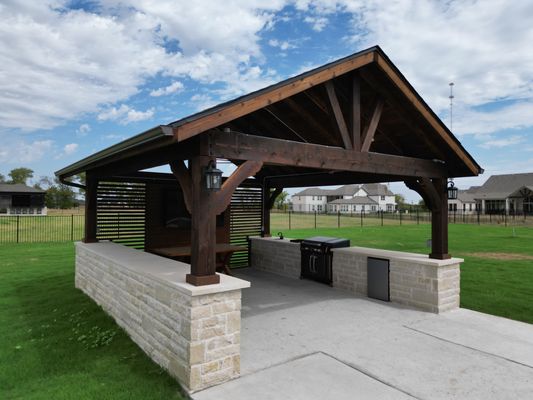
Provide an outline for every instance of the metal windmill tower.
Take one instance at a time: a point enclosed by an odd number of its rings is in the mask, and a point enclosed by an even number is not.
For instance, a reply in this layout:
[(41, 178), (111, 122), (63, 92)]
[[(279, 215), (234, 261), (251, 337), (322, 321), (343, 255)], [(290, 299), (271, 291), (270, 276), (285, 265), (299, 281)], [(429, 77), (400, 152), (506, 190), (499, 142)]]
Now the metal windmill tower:
[(450, 101), (450, 131), (453, 131), (453, 98), (454, 100), (453, 89), (454, 83), (452, 82), (449, 83), (450, 89), (450, 93), (449, 97)]

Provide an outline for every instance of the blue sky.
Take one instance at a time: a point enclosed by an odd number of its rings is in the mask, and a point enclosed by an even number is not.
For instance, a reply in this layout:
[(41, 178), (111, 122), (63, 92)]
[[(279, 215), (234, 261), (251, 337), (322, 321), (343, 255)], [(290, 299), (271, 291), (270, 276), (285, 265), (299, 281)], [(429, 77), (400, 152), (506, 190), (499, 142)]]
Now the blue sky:
[[(366, 1), (294, 0), (235, 0), (219, 1), (142, 0), (62, 1), (3, 0), (0, 6), (0, 173), (7, 175), (10, 169), (21, 166), (31, 167), (37, 176), (52, 175), (55, 170), (153, 126), (166, 123), (376, 44), (380, 45), (437, 114), (449, 125), (449, 82), (453, 81), (455, 94), (453, 131), (486, 171), (482, 177), (457, 180), (458, 187), (482, 184), (491, 174), (533, 172), (533, 23), (533, 2), (484, 1), (374, 0)], [(406, 195), (410, 201), (418, 197), (400, 184), (392, 184), (391, 189)]]

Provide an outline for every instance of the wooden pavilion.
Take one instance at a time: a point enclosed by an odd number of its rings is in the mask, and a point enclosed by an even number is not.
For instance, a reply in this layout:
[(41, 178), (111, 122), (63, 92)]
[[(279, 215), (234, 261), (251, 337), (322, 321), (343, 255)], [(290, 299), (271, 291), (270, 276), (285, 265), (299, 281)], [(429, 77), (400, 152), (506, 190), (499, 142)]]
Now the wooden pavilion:
[[(447, 199), (446, 190), (448, 178), (479, 175), (482, 169), (424, 101), (379, 47), (373, 47), (268, 87), (169, 124), (156, 127), (99, 152), (56, 172), (57, 176), (65, 183), (75, 174), (86, 172), (86, 204), (85, 243), (115, 237), (117, 225), (104, 218), (120, 210), (129, 212), (130, 221), (145, 221), (143, 246), (147, 248), (188, 242), (191, 247), (191, 269), (186, 278), (188, 283), (198, 286), (218, 283), (215, 249), (217, 241), (229, 241), (229, 217), (226, 211), (241, 187), (254, 187), (261, 196), (261, 220), (254, 223), (265, 234), (269, 234), (269, 210), (277, 194), (285, 188), (294, 187), (401, 181), (421, 195), (432, 212), (432, 259), (448, 259)], [(218, 191), (207, 190), (204, 170), (216, 159), (228, 160), (238, 166)], [(190, 225), (184, 224), (172, 230), (160, 222), (169, 201), (189, 211), (191, 217)], [(169, 164), (174, 175), (143, 172), (147, 168)], [(164, 188), (180, 188), (178, 197)], [(122, 235), (135, 234), (135, 223)], [(110, 229), (115, 233), (105, 236)]]

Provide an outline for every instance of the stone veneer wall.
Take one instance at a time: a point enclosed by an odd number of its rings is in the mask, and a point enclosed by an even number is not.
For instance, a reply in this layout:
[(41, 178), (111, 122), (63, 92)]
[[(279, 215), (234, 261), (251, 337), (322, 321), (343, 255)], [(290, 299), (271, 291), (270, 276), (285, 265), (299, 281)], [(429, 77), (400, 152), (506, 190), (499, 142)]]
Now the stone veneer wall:
[[(334, 249), (333, 264), (332, 270), (333, 286), (360, 295), (367, 296), (367, 257), (376, 257), (390, 260), (390, 302), (398, 303), (431, 312), (438, 313), (454, 309), (459, 307), (460, 293), (460, 271), (459, 266), (463, 259), (437, 260), (431, 259), (423, 255), (357, 247)], [(252, 252), (251, 259), (253, 268), (294, 278), (300, 276), (300, 269), (301, 257), (299, 244), (268, 238), (251, 238), (252, 246)]]
[(128, 257), (132, 257), (128, 252), (136, 252), (133, 257), (148, 257), (148, 265), (162, 261), (176, 268), (180, 263), (153, 255), (126, 248), (112, 248), (118, 252), (125, 252), (124, 262), (102, 254), (98, 247), (105, 243), (88, 244), (76, 243), (76, 267), (75, 284), (105, 310), (155, 362), (176, 378), (188, 390), (192, 392), (238, 377), (240, 373), (240, 327), (241, 293), (240, 289), (221, 292), (193, 295), (180, 287), (150, 274), (149, 269), (143, 273), (128, 268), (127, 264)]
[(273, 238), (251, 238), (251, 266), (255, 269), (273, 273), (284, 276), (294, 278), (299, 278), (301, 274), (301, 268), (300, 243), (293, 243), (288, 240), (281, 240)]

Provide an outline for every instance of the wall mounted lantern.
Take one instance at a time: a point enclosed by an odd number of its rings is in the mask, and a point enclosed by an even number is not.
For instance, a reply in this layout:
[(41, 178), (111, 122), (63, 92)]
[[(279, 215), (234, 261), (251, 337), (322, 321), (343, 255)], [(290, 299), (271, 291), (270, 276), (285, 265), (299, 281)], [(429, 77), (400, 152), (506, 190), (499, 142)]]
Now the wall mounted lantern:
[(457, 199), (458, 195), (458, 190), (455, 186), (453, 182), (452, 180), (448, 181), (447, 192), (447, 197), (449, 200), (453, 200)]
[(204, 172), (205, 176), (207, 190), (212, 191), (217, 191), (221, 189), (222, 183), (222, 171), (216, 168), (216, 161), (210, 161), (207, 167)]

